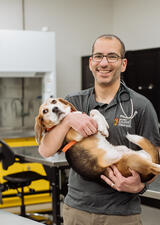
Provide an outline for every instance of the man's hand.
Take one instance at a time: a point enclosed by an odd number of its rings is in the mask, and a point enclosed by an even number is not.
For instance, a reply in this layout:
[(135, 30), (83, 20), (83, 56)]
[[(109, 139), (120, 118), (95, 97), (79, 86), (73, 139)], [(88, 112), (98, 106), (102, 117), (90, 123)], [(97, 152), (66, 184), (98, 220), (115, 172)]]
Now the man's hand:
[(114, 166), (107, 168), (108, 172), (108, 177), (101, 175), (101, 178), (109, 185), (113, 188), (118, 191), (124, 192), (137, 193), (141, 191), (144, 188), (145, 184), (141, 182), (140, 175), (135, 171), (130, 169), (130, 171), (132, 175), (126, 178), (127, 177), (122, 176), (122, 175), (119, 171), (116, 166), (112, 165)]
[(86, 137), (94, 134), (97, 133), (98, 126), (94, 119), (90, 117), (87, 114), (83, 113), (73, 112), (71, 113), (65, 118), (68, 122), (69, 126), (71, 127), (84, 137)]

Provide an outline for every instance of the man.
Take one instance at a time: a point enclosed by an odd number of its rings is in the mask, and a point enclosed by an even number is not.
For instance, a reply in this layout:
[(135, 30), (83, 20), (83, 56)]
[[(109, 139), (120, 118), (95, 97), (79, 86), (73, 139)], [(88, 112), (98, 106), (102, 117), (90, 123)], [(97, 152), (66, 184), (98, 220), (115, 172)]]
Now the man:
[[(88, 116), (90, 110), (94, 108), (99, 110), (105, 117), (110, 126), (109, 131), (109, 141), (115, 145), (125, 145), (133, 149), (138, 147), (131, 143), (125, 138), (127, 132), (144, 136), (152, 141), (156, 146), (160, 146), (160, 141), (157, 117), (152, 105), (149, 100), (130, 89), (120, 80), (121, 72), (125, 71), (128, 61), (124, 58), (125, 54), (125, 48), (123, 43), (116, 35), (102, 35), (95, 40), (92, 50), (92, 55), (89, 60), (89, 67), (93, 74), (95, 81), (94, 87), (66, 97), (78, 110), (87, 113), (82, 115), (70, 113), (60, 124), (45, 135), (39, 148), (40, 154), (45, 157), (53, 155), (61, 146), (68, 130), (72, 127), (85, 137), (93, 134), (97, 132), (97, 123)], [(141, 182), (140, 176), (136, 172), (131, 170), (131, 176), (127, 178), (122, 176), (115, 166), (108, 169), (109, 177), (100, 176), (106, 183), (104, 185), (86, 180), (71, 169), (69, 178), (68, 193), (65, 199), (64, 210), (64, 225), (141, 225), (140, 213), (141, 211), (140, 206), (139, 193), (145, 191), (145, 184)]]

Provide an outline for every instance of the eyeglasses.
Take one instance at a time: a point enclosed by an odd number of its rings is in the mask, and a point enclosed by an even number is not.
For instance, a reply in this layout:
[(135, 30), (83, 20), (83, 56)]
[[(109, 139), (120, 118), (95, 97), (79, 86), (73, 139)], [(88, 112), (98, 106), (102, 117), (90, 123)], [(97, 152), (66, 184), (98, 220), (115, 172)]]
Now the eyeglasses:
[(96, 62), (101, 62), (103, 60), (104, 56), (108, 62), (109, 63), (114, 63), (118, 61), (120, 59), (122, 59), (122, 57), (114, 53), (115, 54), (109, 54), (105, 55), (96, 53), (97, 54), (93, 54), (92, 57), (93, 61)]

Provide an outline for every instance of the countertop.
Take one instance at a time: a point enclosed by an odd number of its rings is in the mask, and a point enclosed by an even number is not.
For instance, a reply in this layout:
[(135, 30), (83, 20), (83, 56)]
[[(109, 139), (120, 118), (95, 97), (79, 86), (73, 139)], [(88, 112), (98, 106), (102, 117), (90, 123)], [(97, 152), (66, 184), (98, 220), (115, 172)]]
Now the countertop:
[(30, 147), (20, 147), (12, 148), (12, 149), (16, 156), (21, 158), (22, 160), (30, 162), (36, 162), (40, 163), (44, 165), (53, 167), (54, 166), (58, 167), (60, 166), (64, 166), (68, 165), (68, 164), (65, 157), (65, 153), (61, 152), (62, 153), (57, 153), (53, 156), (47, 158), (43, 158), (39, 153), (38, 151), (38, 147), (37, 146), (34, 146)]
[(158, 199), (160, 200), (160, 175), (159, 175), (154, 182), (152, 182), (149, 186), (149, 188), (142, 196), (151, 198)]

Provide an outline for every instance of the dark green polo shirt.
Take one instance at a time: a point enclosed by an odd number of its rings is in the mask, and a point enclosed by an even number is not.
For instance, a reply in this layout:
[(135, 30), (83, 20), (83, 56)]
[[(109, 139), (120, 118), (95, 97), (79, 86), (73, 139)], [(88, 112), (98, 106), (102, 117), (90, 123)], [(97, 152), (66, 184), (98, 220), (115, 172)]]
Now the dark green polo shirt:
[[(121, 85), (121, 86), (117, 94), (113, 100), (110, 104), (105, 104), (96, 102), (95, 97), (94, 88), (92, 88), (78, 92), (78, 93), (66, 96), (66, 100), (70, 102), (76, 107), (78, 111), (84, 112), (88, 114), (93, 109), (97, 109), (103, 114), (107, 121), (109, 125), (109, 136), (107, 139), (114, 145), (125, 145), (137, 151), (138, 147), (130, 142), (125, 137), (127, 133), (134, 134), (138, 134), (143, 136), (147, 138), (152, 141), (155, 145), (160, 146), (160, 138), (159, 134), (158, 121), (156, 113), (151, 103), (148, 99), (132, 90)], [(68, 189), (68, 193), (65, 199), (65, 203), (70, 206), (78, 209), (90, 212), (102, 214), (121, 215), (126, 215), (139, 214), (141, 211), (139, 198), (138, 194), (134, 194), (123, 192), (119, 192), (113, 189), (109, 186), (107, 184), (104, 186), (100, 184), (86, 180), (71, 169), (70, 171)]]

